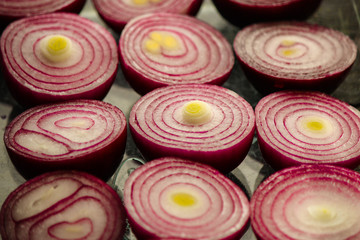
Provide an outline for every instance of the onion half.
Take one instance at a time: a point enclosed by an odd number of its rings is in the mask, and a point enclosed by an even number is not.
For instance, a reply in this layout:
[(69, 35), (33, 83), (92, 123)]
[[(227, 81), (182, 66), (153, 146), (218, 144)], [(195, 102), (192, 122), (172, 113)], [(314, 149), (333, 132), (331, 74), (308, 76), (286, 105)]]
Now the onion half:
[(249, 217), (249, 202), (241, 188), (216, 170), (206, 165), (172, 157), (157, 159), (147, 163), (136, 169), (125, 182), (124, 199), (124, 205), (128, 215), (130, 225), (138, 239), (235, 239), (240, 239), (247, 225)]
[(347, 75), (351, 68), (356, 58), (357, 52), (357, 48), (355, 44), (349, 37), (338, 31), (324, 27), (303, 22), (276, 22), (274, 23), (261, 23), (251, 25), (239, 31), (234, 40), (233, 45), (236, 55), (246, 76), (255, 87), (262, 93), (267, 93), (283, 89), (302, 89), (323, 91), (329, 93), (335, 90), (341, 83)]
[(104, 28), (98, 24), (77, 15), (69, 13), (53, 13), (21, 19), (10, 24), (2, 34), (0, 43), (3, 68), (10, 92), (20, 104), (27, 107), (41, 104), (81, 98), (94, 99), (102, 99), (108, 92), (115, 78), (118, 67), (118, 55), (116, 42), (112, 35)]
[(178, 84), (203, 83), (221, 85), (227, 80), (234, 65), (234, 55), (231, 46), (221, 33), (206, 23), (195, 18), (178, 14), (162, 13), (153, 13), (140, 16), (129, 22), (122, 32), (119, 43), (120, 61), (125, 77), (134, 90), (142, 95), (159, 87)]
[[(129, 128), (136, 144), (143, 156), (148, 160), (166, 156), (176, 156), (208, 164), (224, 172), (230, 172), (242, 162), (250, 148), (255, 130), (255, 117), (253, 109), (248, 102), (234, 92), (221, 86), (202, 84), (186, 84), (159, 88), (145, 95), (134, 104), (129, 117)], [(191, 107), (195, 107), (192, 116)]]
[(281, 91), (269, 95), (261, 99), (255, 108), (257, 134), (260, 148), (265, 160), (276, 169), (301, 164), (333, 164), (350, 168), (356, 168), (360, 163), (360, 112), (355, 108), (346, 103), (325, 94), (317, 92)]
[(240, 27), (254, 23), (259, 22), (289, 20), (304, 20), (311, 16), (318, 8), (322, 1), (322, 0), (248, 0), (212, 0), (219, 13), (228, 21), (233, 24)]
[(325, 239), (329, 240), (350, 239), (359, 239), (360, 235), (360, 215), (358, 210), (360, 206), (360, 174), (352, 170), (330, 165), (304, 165), (296, 167), (288, 168), (275, 173), (265, 180), (255, 191), (250, 201), (251, 215), (251, 225), (254, 232), (259, 240), (281, 239), (285, 240), (290, 239)]
[(118, 32), (121, 32), (125, 26), (132, 18), (148, 13), (172, 13), (190, 15), (195, 16), (198, 12), (204, 0), (93, 0), (94, 5), (101, 18), (114, 30)]
[(5, 131), (4, 138), (5, 145), (11, 160), (20, 173), (27, 179), (45, 172), (61, 169), (74, 169), (88, 172), (106, 180), (114, 173), (121, 160), (125, 150), (127, 130), (126, 118), (122, 111), (116, 107), (104, 102), (96, 100), (79, 100), (50, 105), (43, 105), (31, 108), (16, 117), (7, 127)]
[(114, 190), (104, 182), (93, 176), (82, 172), (66, 171), (56, 171), (58, 172), (47, 173), (30, 180), (21, 185), (8, 196), (1, 209), (0, 218), (0, 232), (3, 240), (18, 239), (26, 240), (31, 239), (97, 239), (116, 240), (121, 239), (124, 234), (126, 225), (125, 218), (126, 214), (120, 198)]
[(57, 12), (68, 12), (79, 13), (82, 9), (86, 1), (87, 0), (55, 0), (57, 1), (49, 0), (18, 0), (14, 1), (0, 1), (0, 26), (4, 27), (11, 22), (21, 18), (50, 13)]

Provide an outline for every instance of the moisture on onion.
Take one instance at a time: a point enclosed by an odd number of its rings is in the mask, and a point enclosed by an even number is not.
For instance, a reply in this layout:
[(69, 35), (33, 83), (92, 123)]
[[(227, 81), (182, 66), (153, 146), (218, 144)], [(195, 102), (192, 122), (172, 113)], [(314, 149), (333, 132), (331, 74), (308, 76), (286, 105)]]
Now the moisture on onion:
[(337, 166), (325, 165), (303, 165), (282, 170), (275, 173), (265, 180), (255, 191), (250, 201), (251, 215), (251, 225), (254, 232), (259, 240), (265, 240), (280, 239), (284, 240), (297, 239), (324, 239), (328, 240), (351, 239), (358, 239), (360, 236), (360, 215), (358, 210), (360, 206), (360, 174), (355, 171)]
[(250, 148), (255, 130), (255, 118), (254, 111), (250, 104), (236, 93), (221, 86), (204, 84), (186, 84), (163, 87), (156, 89), (145, 95), (134, 104), (129, 117), (129, 127), (134, 140), (142, 155), (148, 160), (166, 156), (176, 156), (208, 164), (224, 172), (230, 172), (240, 164), (246, 156)]
[(2, 206), (0, 216), (0, 232), (3, 240), (7, 240), (20, 239), (24, 240), (37, 239), (56, 239), (60, 240), (79, 239), (94, 239), (115, 240), (122, 239), (125, 231), (125, 227), (126, 223), (125, 218), (126, 214), (120, 198), (114, 190), (104, 182), (92, 175), (86, 173), (73, 171), (58, 171), (50, 173), (46, 173), (28, 181), (21, 185), (9, 195)]
[(357, 52), (357, 48), (355, 44), (349, 37), (338, 31), (321, 26), (302, 22), (276, 22), (272, 23), (261, 23), (251, 25), (239, 31), (234, 40), (233, 45), (236, 55), (246, 76), (256, 89), (265, 94), (275, 91), (285, 89), (297, 89), (316, 90), (330, 93), (336, 89), (342, 82), (350, 70), (356, 58)]
[(303, 164), (332, 164), (350, 168), (356, 168), (360, 163), (360, 113), (357, 109), (346, 103), (340, 100), (320, 92), (300, 91), (280, 91), (271, 94), (261, 99), (255, 108), (256, 126), (259, 145), (264, 158), (268, 163), (276, 169)]
[(322, 1), (323, 0), (252, 0), (212, 0), (219, 13), (229, 22), (239, 27), (243, 27), (250, 24), (258, 22), (278, 21), (283, 20), (304, 20), (311, 16), (318, 8)]
[(207, 165), (177, 158), (168, 157), (154, 160), (143, 165), (130, 174), (125, 183), (124, 192), (124, 205), (128, 215), (130, 225), (137, 238), (142, 240), (151, 239), (231, 239), (239, 240), (246, 229), (249, 217), (249, 203), (247, 197), (239, 186), (211, 167)]
[(120, 61), (125, 77), (134, 90), (142, 95), (156, 88), (170, 85), (196, 83), (221, 85), (227, 80), (234, 65), (234, 55), (231, 46), (221, 33), (206, 23), (195, 18), (178, 14), (162, 13), (153, 13), (141, 16), (131, 20), (122, 32), (119, 43)]
[(198, 12), (204, 0), (93, 0), (93, 3), (96, 9), (100, 16), (111, 28), (117, 32), (121, 32), (127, 23), (132, 19), (138, 16), (148, 13), (171, 13), (188, 15), (195, 16)]
[(87, 0), (58, 0), (54, 1), (44, 0), (13, 0), (11, 1), (0, 1), (0, 25), (2, 28), (9, 24), (9, 23), (18, 19), (33, 16), (50, 13), (57, 12), (68, 12), (79, 13), (82, 9)]
[(54, 13), (20, 19), (14, 22), (6, 28), (1, 37), (1, 49), (2, 63), (8, 87), (13, 96), (22, 106), (29, 107), (41, 104), (81, 98), (102, 100), (108, 92), (115, 78), (119, 64), (117, 45), (113, 36), (103, 27), (98, 24), (77, 15), (69, 13)]
[(5, 131), (4, 138), (5, 145), (11, 160), (20, 173), (27, 179), (48, 171), (52, 171), (60, 169), (73, 169), (88, 172), (106, 180), (114, 173), (122, 158), (125, 150), (127, 130), (126, 117), (119, 108), (104, 102), (97, 100), (76, 100), (55, 104), (38, 106), (29, 109), (18, 116), (8, 125)]

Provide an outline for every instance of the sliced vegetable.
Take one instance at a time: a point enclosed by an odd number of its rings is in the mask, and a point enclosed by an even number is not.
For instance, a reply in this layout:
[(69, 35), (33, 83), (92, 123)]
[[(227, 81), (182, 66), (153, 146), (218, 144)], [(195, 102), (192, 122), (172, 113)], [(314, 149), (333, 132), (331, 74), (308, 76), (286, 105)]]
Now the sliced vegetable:
[(5, 131), (4, 138), (5, 145), (12, 162), (22, 175), (26, 178), (30, 178), (45, 172), (61, 169), (74, 169), (89, 172), (103, 179), (108, 179), (115, 171), (121, 160), (125, 150), (126, 140), (126, 120), (125, 116), (120, 109), (107, 103), (96, 100), (79, 100), (49, 105), (43, 105), (31, 108), (16, 117), (7, 127)]
[(131, 111), (129, 119), (129, 127), (135, 142), (144, 157), (149, 160), (166, 156), (176, 156), (208, 164), (224, 172), (230, 172), (240, 164), (248, 153), (254, 135), (255, 125), (254, 111), (248, 102), (234, 92), (220, 86), (204, 84), (185, 84), (159, 88), (145, 95), (136, 102)]
[(125, 77), (135, 91), (142, 95), (156, 88), (170, 85), (196, 83), (202, 83), (221, 85), (227, 80), (234, 65), (234, 55), (230, 44), (218, 31), (206, 23), (192, 17), (177, 14), (163, 13), (153, 13), (140, 16), (130, 21), (123, 31), (119, 40), (120, 61)]
[(349, 37), (338, 31), (324, 27), (303, 22), (277, 22), (275, 23), (263, 23), (251, 25), (239, 31), (235, 38), (233, 45), (237, 57), (245, 74), (249, 80), (260, 92), (265, 94), (275, 91), (285, 89), (296, 89), (317, 90), (329, 93), (335, 90), (342, 82), (351, 68), (356, 58), (357, 52), (357, 48), (355, 44)]
[(275, 173), (265, 180), (255, 191), (250, 201), (251, 211), (251, 225), (258, 239), (262, 240), (269, 239), (326, 239), (330, 240), (349, 239), (358, 239), (360, 236), (360, 215), (358, 210), (360, 206), (360, 174), (355, 171), (336, 166), (324, 165), (303, 165), (296, 167), (288, 168)]
[(355, 108), (342, 101), (325, 94), (318, 92), (280, 91), (269, 95), (260, 100), (255, 109), (257, 134), (260, 148), (265, 160), (276, 169), (294, 165), (307, 164), (333, 164), (350, 168), (356, 168), (360, 163), (360, 112)]
[(102, 99), (106, 95), (114, 80), (118, 69), (118, 55), (116, 42), (112, 35), (104, 28), (96, 23), (74, 14), (66, 13), (51, 13), (22, 19), (14, 22), (7, 27), (1, 37), (1, 51), (3, 67), (9, 90), (17, 101), (22, 105), (27, 107), (41, 104), (82, 98), (91, 99)]
[(0, 216), (0, 232), (3, 240), (18, 239), (26, 240), (31, 239), (97, 239), (116, 240), (121, 239), (125, 231), (125, 218), (126, 214), (120, 198), (114, 190), (104, 182), (93, 176), (83, 172), (67, 171), (58, 171), (41, 175), (22, 184), (9, 195), (2, 206)]
[(182, 159), (169, 157), (154, 160), (136, 169), (125, 182), (124, 199), (124, 205), (128, 214), (130, 226), (138, 239), (240, 239), (247, 225), (249, 214), (249, 202), (241, 188), (216, 170), (209, 166)]

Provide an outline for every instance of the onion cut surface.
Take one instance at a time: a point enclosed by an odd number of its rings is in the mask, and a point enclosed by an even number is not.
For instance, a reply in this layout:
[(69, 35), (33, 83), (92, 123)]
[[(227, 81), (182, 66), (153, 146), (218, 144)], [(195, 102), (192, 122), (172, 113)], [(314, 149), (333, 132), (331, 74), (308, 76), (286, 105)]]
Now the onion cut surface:
[(271, 94), (261, 99), (255, 108), (257, 136), (260, 148), (265, 160), (276, 169), (301, 164), (333, 164), (350, 168), (356, 168), (360, 163), (360, 112), (355, 108), (346, 103), (325, 94), (318, 92), (284, 91), (281, 91)]
[(248, 102), (231, 90), (216, 85), (198, 84), (186, 84), (159, 88), (145, 95), (134, 104), (129, 117), (129, 128), (135, 142), (143, 156), (148, 160), (166, 156), (176, 156), (208, 164), (224, 172), (230, 172), (240, 164), (246, 156), (251, 145), (255, 129), (255, 117), (253, 109)]
[(122, 31), (124, 27), (132, 18), (148, 13), (172, 13), (188, 15), (196, 15), (200, 8), (204, 0), (93, 0), (94, 5), (100, 16), (111, 28), (118, 32)]
[(360, 174), (352, 170), (336, 166), (324, 165), (303, 165), (282, 170), (275, 173), (265, 180), (255, 191), (250, 201), (251, 215), (251, 226), (259, 240), (281, 239), (285, 240), (290, 239), (325, 239), (329, 240), (352, 239), (359, 239), (360, 235), (360, 216), (359, 212), (360, 184)]
[(127, 211), (130, 225), (138, 239), (240, 239), (246, 227), (249, 217), (249, 202), (243, 191), (234, 183), (216, 170), (207, 165), (170, 157), (153, 160), (136, 169), (125, 182), (124, 195), (124, 206)]
[(51, 173), (47, 173), (39, 176), (22, 184), (7, 197), (1, 209), (0, 220), (0, 232), (3, 240), (18, 239), (26, 240), (35, 239), (97, 239), (116, 240), (121, 239), (125, 231), (125, 218), (126, 214), (120, 198), (114, 190), (104, 182), (94, 176), (83, 172), (67, 171), (59, 171)]
[(233, 45), (236, 55), (246, 76), (255, 87), (262, 93), (267, 93), (283, 89), (302, 89), (323, 91), (329, 93), (335, 90), (345, 78), (350, 70), (356, 58), (357, 52), (357, 48), (355, 44), (349, 37), (338, 31), (324, 27), (303, 22), (277, 22), (273, 23), (261, 23), (251, 25), (239, 31), (234, 40)]
[(221, 85), (227, 80), (234, 65), (234, 55), (231, 46), (221, 33), (206, 23), (192, 17), (177, 14), (163, 13), (153, 13), (138, 17), (129, 22), (122, 33), (119, 41), (120, 61), (125, 77), (132, 87), (136, 91), (142, 95), (159, 87), (178, 84), (202, 83)]
[[(6, 28), (1, 37), (1, 52), (5, 75), (10, 92), (19, 103), (25, 106), (32, 106), (40, 104), (81, 98), (94, 99), (102, 99), (108, 92), (115, 78), (118, 67), (118, 55), (116, 42), (112, 35), (104, 28), (98, 24), (77, 15), (69, 13), (53, 13), (21, 19), (12, 23)], [(66, 55), (66, 57), (59, 57), (59, 55)]]
[(226, 20), (235, 25), (241, 27), (258, 22), (276, 21), (285, 20), (304, 20), (311, 16), (318, 8), (322, 1), (323, 0), (212, 0), (212, 1), (219, 12)]
[(24, 177), (29, 178), (33, 177), (47, 171), (53, 171), (59, 169), (74, 169), (89, 172), (103, 179), (108, 179), (115, 171), (121, 160), (125, 150), (127, 130), (126, 118), (122, 111), (116, 107), (107, 103), (96, 100), (79, 100), (49, 105), (43, 105), (31, 108), (16, 117), (7, 127), (5, 131), (4, 138), (5, 145), (11, 159), (15, 166)]

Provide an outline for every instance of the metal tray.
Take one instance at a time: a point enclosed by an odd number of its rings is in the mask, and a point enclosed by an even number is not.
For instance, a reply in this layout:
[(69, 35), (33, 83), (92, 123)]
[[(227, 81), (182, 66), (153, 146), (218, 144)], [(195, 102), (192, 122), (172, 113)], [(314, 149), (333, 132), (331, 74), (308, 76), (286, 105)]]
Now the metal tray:
[[(360, 0), (348, 0), (344, 1), (334, 0), (323, 0), (322, 4), (315, 14), (307, 22), (315, 23), (338, 30), (350, 36), (355, 42), (359, 49), (360, 45)], [(255, 137), (251, 148), (245, 160), (228, 176), (242, 187), (246, 194), (250, 197), (259, 184), (267, 177), (275, 171), (264, 162), (258, 147), (256, 137)], [(25, 182), (25, 178), (21, 177), (13, 166), (7, 154), (3, 141), (0, 141), (0, 205), (2, 205), (8, 194), (21, 184)], [(117, 106), (128, 116), (132, 106), (141, 96), (132, 90), (126, 81), (120, 69), (115, 81), (110, 91), (104, 100), (105, 101)], [(127, 141), (127, 146), (123, 161), (114, 175), (108, 182), (121, 195), (124, 182), (133, 169), (139, 166), (142, 162), (141, 155), (134, 144), (129, 133)], [(350, 73), (346, 79), (342, 84), (332, 95), (360, 109), (360, 61), (358, 57)], [(252, 86), (247, 80), (241, 70), (237, 61), (229, 79), (223, 86), (236, 92), (250, 103), (254, 107), (262, 97)], [(220, 16), (210, 0), (205, 0), (197, 17), (202, 20), (208, 23), (217, 29), (232, 43), (235, 36), (239, 29), (229, 23)], [(15, 101), (9, 93), (1, 74), (0, 77), (0, 136), (3, 136), (6, 125), (16, 116), (24, 110)], [(112, 31), (106, 25), (99, 17), (90, 0), (88, 0), (80, 15), (98, 23), (108, 28), (118, 42), (119, 34)], [(245, 240), (253, 240), (255, 237), (250, 226), (242, 239)], [(136, 239), (129, 230), (126, 235), (125, 239)]]

